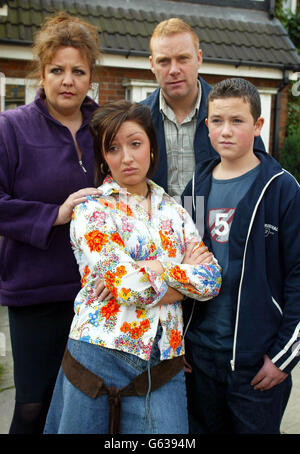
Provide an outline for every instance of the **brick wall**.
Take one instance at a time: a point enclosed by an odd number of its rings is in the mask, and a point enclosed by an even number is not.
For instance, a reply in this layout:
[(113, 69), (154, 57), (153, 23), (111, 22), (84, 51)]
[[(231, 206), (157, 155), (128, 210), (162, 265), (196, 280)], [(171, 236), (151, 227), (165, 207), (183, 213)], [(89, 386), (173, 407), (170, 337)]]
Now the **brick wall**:
[(115, 100), (124, 99), (125, 95), (125, 88), (122, 84), (124, 79), (155, 80), (153, 73), (149, 70), (139, 70), (119, 68), (101, 67), (97, 73), (97, 79), (99, 79), (99, 104), (102, 105), (107, 102)]
[(29, 64), (27, 61), (19, 60), (0, 59), (0, 72), (4, 74), (7, 77), (13, 77), (24, 78), (29, 72)]

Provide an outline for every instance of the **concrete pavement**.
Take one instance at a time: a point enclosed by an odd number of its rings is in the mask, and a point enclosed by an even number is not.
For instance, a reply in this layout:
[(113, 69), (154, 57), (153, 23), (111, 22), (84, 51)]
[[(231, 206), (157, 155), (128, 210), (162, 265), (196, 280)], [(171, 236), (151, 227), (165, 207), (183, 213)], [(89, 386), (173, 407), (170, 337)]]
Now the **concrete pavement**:
[[(7, 308), (0, 306), (0, 363), (4, 368), (4, 372), (0, 379), (0, 434), (7, 434), (9, 430), (11, 420), (14, 406), (15, 391), (13, 377), (13, 367), (11, 347), (10, 341)], [(293, 379), (293, 387), (290, 399), (282, 421), (281, 430), (282, 434), (300, 434), (300, 362), (294, 370), (292, 375)]]

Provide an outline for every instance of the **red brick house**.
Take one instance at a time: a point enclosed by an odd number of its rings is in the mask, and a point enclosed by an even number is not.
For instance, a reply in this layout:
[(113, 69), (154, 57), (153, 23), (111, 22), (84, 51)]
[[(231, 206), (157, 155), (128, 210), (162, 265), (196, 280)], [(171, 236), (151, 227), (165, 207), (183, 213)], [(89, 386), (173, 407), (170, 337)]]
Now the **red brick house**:
[(226, 77), (245, 77), (257, 86), (261, 94), (265, 124), (262, 135), (267, 149), (277, 156), (285, 137), (287, 112), (287, 86), (290, 81), (297, 78), (297, 72), (300, 72), (300, 58), (282, 25), (274, 16), (274, 0), (225, 0), (221, 1), (185, 0), (180, 1), (138, 0), (80, 0), (80, 3), (74, 0), (0, 0), (0, 78), (1, 110), (31, 101), (36, 90), (31, 81), (25, 80), (32, 57), (31, 47), (34, 33), (45, 17), (62, 10), (86, 20), (99, 27), (102, 55), (98, 68), (99, 84), (95, 85), (94, 95), (100, 105), (109, 100), (125, 98), (140, 101), (157, 86), (149, 66), (149, 39), (156, 24), (169, 17), (180, 17), (191, 25), (198, 35), (203, 53), (203, 63), (199, 71), (207, 82), (212, 84)]

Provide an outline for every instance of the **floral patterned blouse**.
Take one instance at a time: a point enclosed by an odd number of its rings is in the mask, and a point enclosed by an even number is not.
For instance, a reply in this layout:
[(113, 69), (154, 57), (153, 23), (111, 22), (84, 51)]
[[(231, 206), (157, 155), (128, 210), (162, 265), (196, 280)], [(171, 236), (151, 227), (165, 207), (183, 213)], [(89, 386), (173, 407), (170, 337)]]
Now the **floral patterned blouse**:
[[(182, 308), (180, 302), (164, 305), (158, 304), (170, 285), (184, 294), (202, 302), (218, 295), (221, 283), (220, 268), (216, 261), (210, 265), (193, 266), (181, 263), (188, 243), (195, 240), (199, 243), (199, 235), (191, 218), (185, 210), (152, 181), (148, 180), (151, 191), (151, 215), (141, 206), (139, 197), (130, 195), (115, 182), (111, 177), (107, 177), (101, 187), (102, 195), (89, 197), (87, 201), (75, 207), (71, 224), (71, 241), (82, 278), (82, 288), (75, 299), (75, 314), (70, 333), (71, 338), (92, 343), (104, 347), (121, 350), (136, 355), (144, 360), (148, 360), (159, 322), (163, 329), (159, 345), (162, 359), (167, 359), (184, 354)], [(96, 280), (99, 276), (103, 279), (112, 296), (102, 301), (94, 297), (93, 289)], [(136, 261), (158, 259), (164, 267), (164, 272), (160, 277), (146, 266), (141, 267)]]

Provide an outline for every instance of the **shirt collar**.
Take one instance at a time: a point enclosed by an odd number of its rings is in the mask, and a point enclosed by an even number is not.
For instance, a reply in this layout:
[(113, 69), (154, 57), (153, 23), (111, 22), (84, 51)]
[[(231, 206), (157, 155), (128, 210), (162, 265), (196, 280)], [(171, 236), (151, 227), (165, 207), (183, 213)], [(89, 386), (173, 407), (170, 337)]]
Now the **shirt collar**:
[[(105, 178), (105, 179), (102, 185), (98, 188), (102, 195), (105, 196), (109, 196), (115, 194), (123, 193), (124, 194), (129, 194), (125, 188), (121, 188), (117, 182), (109, 175)], [(146, 179), (147, 183), (150, 187), (153, 194), (161, 199), (163, 196), (165, 192), (163, 188), (159, 186), (151, 180), (150, 179)]]

